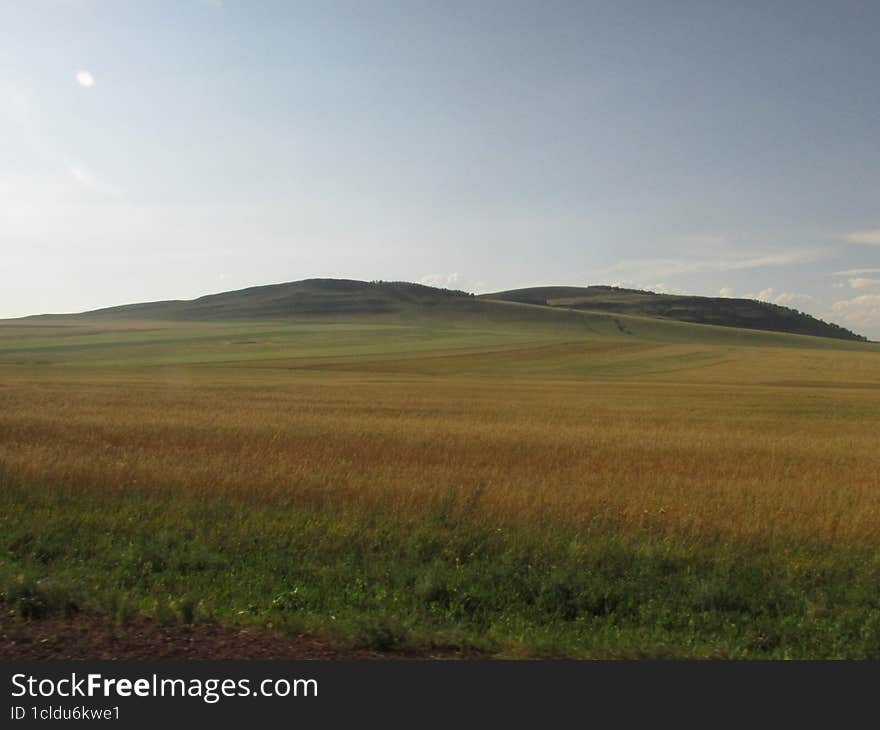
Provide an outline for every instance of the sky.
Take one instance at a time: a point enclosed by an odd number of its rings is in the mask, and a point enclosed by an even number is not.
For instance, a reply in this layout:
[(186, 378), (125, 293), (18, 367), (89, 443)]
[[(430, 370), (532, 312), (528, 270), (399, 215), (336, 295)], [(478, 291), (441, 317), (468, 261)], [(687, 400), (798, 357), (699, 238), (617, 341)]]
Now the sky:
[(880, 340), (880, 2), (776, 2), (491, 0), (386, 2), (189, 0), (138, 2), (123, 0), (0, 0), (0, 317), (84, 310), (124, 303), (176, 298), (313, 277), (406, 280), (479, 292), (542, 284), (612, 284), (676, 293), (759, 298), (791, 306)]

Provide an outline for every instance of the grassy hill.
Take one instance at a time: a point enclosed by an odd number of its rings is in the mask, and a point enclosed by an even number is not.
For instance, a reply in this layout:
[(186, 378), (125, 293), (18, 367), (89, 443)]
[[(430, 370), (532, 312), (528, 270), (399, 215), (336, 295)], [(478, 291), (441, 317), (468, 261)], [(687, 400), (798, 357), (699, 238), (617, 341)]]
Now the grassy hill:
[[(142, 367), (233, 366), (262, 369), (355, 371), (436, 375), (467, 374), (578, 377), (585, 375), (658, 374), (685, 367), (710, 368), (715, 379), (724, 377), (717, 365), (723, 362), (745, 363), (745, 352), (759, 349), (792, 351), (787, 358), (818, 359), (815, 365), (828, 374), (826, 358), (843, 349), (874, 355), (875, 345), (842, 339), (692, 323), (665, 318), (495, 300), (413, 284), (327, 280), (309, 280), (212, 295), (193, 300), (128, 305), (78, 314), (48, 315), (0, 321), (0, 367)], [(763, 369), (753, 367), (730, 377), (751, 378)]]
[(512, 290), (482, 295), (486, 299), (591, 311), (600, 311), (665, 318), (686, 322), (781, 332), (850, 340), (867, 339), (836, 324), (826, 322), (805, 313), (786, 307), (758, 300), (662, 294), (646, 291), (604, 286), (579, 287), (547, 286)]
[[(363, 281), (339, 279), (310, 279), (208, 295), (192, 300), (174, 300), (122, 305), (75, 314), (39, 315), (18, 321), (103, 322), (146, 321), (216, 323), (288, 321), (317, 323), (346, 322), (420, 323), (429, 329), (452, 326), (498, 333), (511, 329), (528, 331), (531, 338), (538, 329), (548, 336), (638, 337), (662, 341), (792, 346), (806, 342), (776, 337), (776, 332), (844, 341), (865, 341), (865, 337), (795, 310), (755, 300), (669, 295), (610, 287), (544, 287), (513, 290), (477, 296), (464, 292), (405, 282)], [(714, 325), (702, 328), (682, 328), (679, 323)], [(825, 345), (809, 342), (810, 347)]]
[(193, 300), (174, 300), (116, 306), (82, 313), (87, 316), (105, 318), (130, 318), (175, 321), (223, 321), (244, 319), (255, 320), (284, 317), (315, 316), (378, 315), (417, 310), (441, 310), (477, 312), (493, 309), (493, 305), (476, 299), (465, 292), (442, 289), (405, 282), (370, 282), (342, 279), (310, 279), (300, 281), (260, 286), (203, 296)]

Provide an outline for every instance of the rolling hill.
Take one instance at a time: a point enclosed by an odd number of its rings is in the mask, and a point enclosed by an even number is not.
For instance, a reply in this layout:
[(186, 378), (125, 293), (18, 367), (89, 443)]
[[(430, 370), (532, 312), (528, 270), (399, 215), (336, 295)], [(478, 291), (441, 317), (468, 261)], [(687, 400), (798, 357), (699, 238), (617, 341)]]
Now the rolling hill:
[(663, 294), (653, 292), (605, 286), (576, 287), (560, 286), (549, 286), (511, 290), (482, 295), (486, 299), (577, 310), (609, 312), (621, 314), (664, 318), (685, 322), (807, 335), (847, 340), (864, 341), (868, 339), (840, 326), (790, 308), (758, 300)]
[(413, 310), (455, 309), (473, 311), (485, 310), (492, 307), (464, 292), (448, 290), (402, 282), (370, 282), (342, 279), (310, 279), (300, 281), (260, 286), (203, 296), (193, 300), (173, 300), (115, 306), (81, 313), (85, 316), (193, 321), (250, 319), (270, 319), (282, 317), (330, 315), (378, 315)]
[[(789, 308), (753, 300), (671, 295), (603, 286), (585, 287), (544, 287), (513, 290), (477, 296), (463, 291), (438, 288), (406, 282), (362, 281), (342, 279), (310, 279), (293, 282), (261, 286), (209, 295), (190, 300), (174, 300), (122, 305), (69, 315), (39, 315), (30, 319), (110, 321), (143, 320), (178, 322), (218, 322), (288, 320), (340, 321), (355, 318), (425, 320), (491, 325), (512, 324), (578, 332), (588, 329), (595, 334), (656, 335), (661, 339), (704, 338), (715, 340), (735, 335), (731, 329), (793, 334), (853, 341), (867, 339), (844, 328)], [(681, 323), (721, 326), (722, 330), (683, 331), (670, 325)]]

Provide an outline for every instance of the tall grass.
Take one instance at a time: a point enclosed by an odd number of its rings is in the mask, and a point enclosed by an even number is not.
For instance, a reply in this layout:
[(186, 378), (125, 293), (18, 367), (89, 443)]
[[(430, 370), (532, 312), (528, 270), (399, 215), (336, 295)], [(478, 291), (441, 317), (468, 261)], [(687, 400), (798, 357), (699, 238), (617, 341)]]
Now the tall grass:
[(577, 525), (600, 517), (635, 526), (650, 525), (675, 532), (727, 535), (733, 537), (795, 535), (832, 541), (880, 539), (880, 390), (709, 386), (627, 382), (569, 382), (446, 378), (433, 382), (377, 382), (367, 379), (252, 379), (242, 376), (221, 386), (205, 380), (179, 386), (143, 379), (22, 384), (0, 389), (0, 458), (7, 471), (29, 482), (87, 487), (115, 494), (134, 488), (170, 488), (189, 495), (245, 497), (302, 504), (363, 505), (406, 514), (431, 510), (450, 493), (479, 494), (475, 508), (484, 519), (509, 523), (554, 521)]
[[(127, 490), (109, 501), (103, 494), (1, 480), (0, 579), (4, 600), (26, 617), (40, 617), (54, 605), (101, 611), (122, 621), (136, 613), (152, 615), (161, 621), (216, 621), (288, 631), (308, 631), (379, 650), (438, 649), (509, 656), (630, 657), (880, 657), (880, 632), (875, 589), (880, 575), (880, 549), (875, 545), (828, 546), (814, 541), (770, 539), (746, 541), (675, 536), (646, 528), (625, 530), (599, 522), (578, 527), (532, 524), (501, 526), (479, 519), (473, 502), (451, 496), (433, 511), (417, 515), (274, 504), (264, 499), (195, 496), (160, 490)], [(51, 598), (41, 586), (65, 586), (68, 592)]]

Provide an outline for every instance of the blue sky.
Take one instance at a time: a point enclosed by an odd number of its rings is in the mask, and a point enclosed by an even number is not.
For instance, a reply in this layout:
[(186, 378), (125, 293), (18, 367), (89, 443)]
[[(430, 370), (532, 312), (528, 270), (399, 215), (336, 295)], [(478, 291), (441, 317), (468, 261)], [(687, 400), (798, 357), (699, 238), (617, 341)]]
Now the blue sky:
[(527, 285), (608, 283), (698, 294), (759, 297), (805, 310), (880, 340), (880, 4), (873, 2), (417, 2), (316, 2), (0, 0), (0, 316), (87, 309), (127, 302), (173, 298), (316, 276), (413, 280), (482, 292)]

